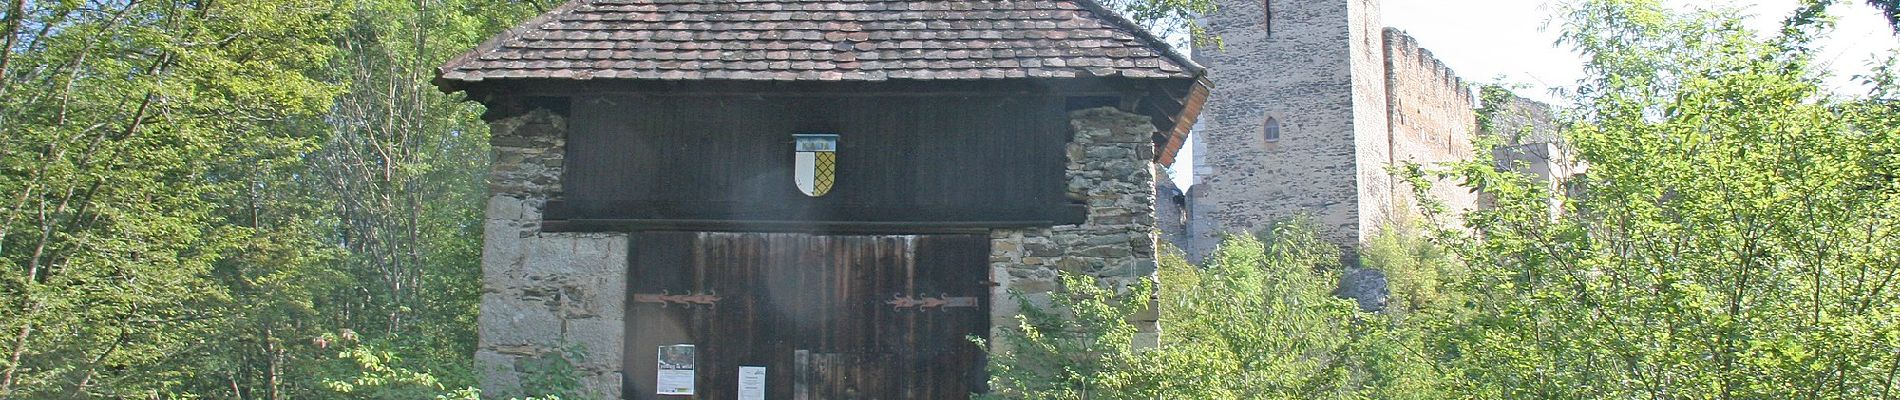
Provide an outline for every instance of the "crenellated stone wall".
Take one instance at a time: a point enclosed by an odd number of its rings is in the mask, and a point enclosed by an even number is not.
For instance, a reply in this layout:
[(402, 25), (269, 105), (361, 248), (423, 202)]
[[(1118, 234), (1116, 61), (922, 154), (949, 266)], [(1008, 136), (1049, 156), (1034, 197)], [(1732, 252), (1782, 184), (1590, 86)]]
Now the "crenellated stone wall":
[[(1469, 84), (1425, 49), (1420, 47), (1416, 39), (1398, 29), (1387, 28), (1384, 33), (1387, 96), (1389, 129), (1388, 134), (1393, 153), (1387, 164), (1398, 165), (1409, 162), (1430, 167), (1446, 163), (1471, 159), (1474, 155), (1473, 142), (1478, 130), (1474, 110), (1477, 105)], [(1433, 182), (1429, 195), (1445, 206), (1454, 216), (1476, 208), (1477, 196), (1454, 179), (1440, 179)], [(1408, 184), (1392, 187), (1391, 202), (1398, 220), (1417, 212), (1417, 198)]]
[[(1194, 130), (1196, 185), (1188, 189), (1188, 224), (1167, 232), (1196, 263), (1214, 251), (1222, 234), (1254, 233), (1269, 223), (1303, 214), (1311, 216), (1322, 236), (1346, 250), (1347, 267), (1340, 294), (1357, 299), (1363, 308), (1376, 309), (1383, 303), (1384, 277), (1376, 271), (1356, 268), (1356, 249), (1381, 230), (1414, 217), (1418, 211), (1414, 190), (1389, 169), (1407, 162), (1429, 165), (1471, 158), (1476, 130), (1473, 95), (1465, 82), (1404, 32), (1381, 26), (1381, 0), (1219, 0), (1218, 10), (1202, 18), (1210, 32), (1222, 38), (1222, 47), (1197, 49), (1196, 58), (1209, 69), (1214, 89), (1198, 129)], [(1476, 195), (1448, 180), (1440, 180), (1429, 194), (1457, 213), (1477, 207)], [(1279, 138), (1266, 138), (1264, 126), (1269, 119), (1280, 123)]]
[(548, 110), (537, 110), (490, 123), (494, 159), (489, 180), (491, 195), (486, 213), (478, 348), (475, 356), (484, 398), (520, 397), (523, 382), (548, 372), (556, 357), (567, 360), (578, 373), (584, 398), (620, 398), (625, 296), (629, 239), (625, 234), (541, 232), (542, 210), (548, 200), (560, 198), (560, 182), (565, 148), (566, 120)]
[[(1203, 17), (1209, 30), (1223, 39), (1222, 48), (1197, 50), (1196, 58), (1209, 68), (1214, 88), (1200, 127), (1194, 131), (1196, 185), (1188, 189), (1190, 217), (1177, 244), (1194, 262), (1212, 252), (1221, 234), (1256, 232), (1270, 222), (1304, 214), (1312, 216), (1324, 237), (1350, 251), (1386, 227), (1417, 214), (1415, 195), (1389, 168), (1409, 161), (1427, 165), (1470, 158), (1476, 130), (1473, 95), (1465, 82), (1404, 32), (1381, 26), (1381, 0), (1221, 0), (1217, 11)], [(1460, 211), (1474, 207), (1476, 198), (1447, 180), (1435, 186), (1431, 194)], [(1277, 139), (1264, 137), (1264, 125), (1270, 117), (1282, 125)]]
[[(1059, 271), (1093, 275), (1112, 287), (1125, 287), (1155, 273), (1156, 236), (1154, 147), (1151, 136), (1157, 131), (1149, 118), (1106, 107), (1076, 111), (1071, 114), (1072, 139), (1068, 148), (1067, 176), (1069, 197), (1086, 201), (1089, 215), (1084, 224), (1040, 228), (992, 230), (991, 253), (992, 278), (1000, 285), (992, 292), (992, 335), (1015, 326), (1020, 309), (1010, 293), (1020, 293), (1033, 302), (1046, 304), (1049, 293), (1059, 287)], [(1136, 346), (1157, 346), (1159, 338), (1156, 314), (1138, 316)]]

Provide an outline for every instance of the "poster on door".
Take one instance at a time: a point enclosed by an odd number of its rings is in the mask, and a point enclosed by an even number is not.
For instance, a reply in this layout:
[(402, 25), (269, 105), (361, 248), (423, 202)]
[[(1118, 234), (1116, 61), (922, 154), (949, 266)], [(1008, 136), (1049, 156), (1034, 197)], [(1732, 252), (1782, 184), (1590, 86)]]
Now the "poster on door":
[(741, 366), (739, 369), (739, 378), (738, 383), (739, 391), (738, 400), (765, 400), (766, 367), (758, 366)]
[(696, 351), (694, 345), (688, 344), (658, 346), (657, 356), (658, 371), (656, 389), (658, 395), (695, 395), (694, 373)]

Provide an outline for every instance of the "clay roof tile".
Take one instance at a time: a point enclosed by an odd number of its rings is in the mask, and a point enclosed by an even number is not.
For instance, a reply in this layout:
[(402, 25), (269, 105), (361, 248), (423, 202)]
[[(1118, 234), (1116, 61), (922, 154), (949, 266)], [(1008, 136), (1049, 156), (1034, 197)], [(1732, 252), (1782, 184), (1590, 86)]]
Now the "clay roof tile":
[(439, 82), (449, 89), (456, 83), (508, 78), (598, 79), (710, 79), (850, 81), (1038, 78), (1083, 76), (1170, 79), (1198, 79), (1200, 68), (1133, 24), (1090, 0), (754, 0), (716, 3), (684, 2), (673, 0), (573, 0), (500, 35), (439, 68)]

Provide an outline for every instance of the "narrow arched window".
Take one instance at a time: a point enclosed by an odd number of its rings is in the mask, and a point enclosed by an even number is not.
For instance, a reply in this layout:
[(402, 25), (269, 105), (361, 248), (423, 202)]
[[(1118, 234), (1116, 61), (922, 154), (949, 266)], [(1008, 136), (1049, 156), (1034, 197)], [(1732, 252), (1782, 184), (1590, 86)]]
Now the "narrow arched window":
[(1264, 137), (1266, 141), (1273, 142), (1280, 139), (1281, 131), (1281, 123), (1276, 118), (1268, 117), (1264, 125)]

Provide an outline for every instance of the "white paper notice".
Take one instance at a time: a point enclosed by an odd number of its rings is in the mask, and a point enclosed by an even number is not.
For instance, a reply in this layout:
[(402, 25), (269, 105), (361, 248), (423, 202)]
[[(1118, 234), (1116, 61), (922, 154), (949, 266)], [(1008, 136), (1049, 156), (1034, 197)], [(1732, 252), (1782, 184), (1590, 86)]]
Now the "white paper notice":
[(695, 346), (689, 344), (658, 346), (657, 356), (658, 371), (656, 385), (656, 391), (658, 395), (695, 395), (694, 373), (695, 363)]
[(746, 366), (741, 366), (739, 369), (738, 385), (739, 389), (738, 400), (765, 400), (766, 367)]

